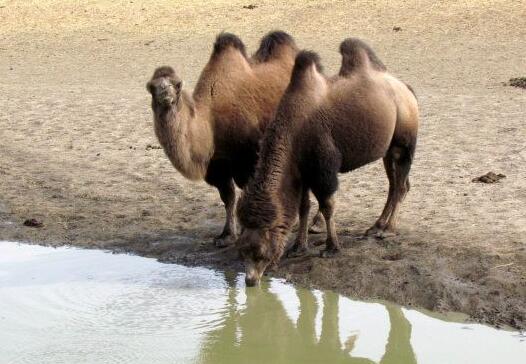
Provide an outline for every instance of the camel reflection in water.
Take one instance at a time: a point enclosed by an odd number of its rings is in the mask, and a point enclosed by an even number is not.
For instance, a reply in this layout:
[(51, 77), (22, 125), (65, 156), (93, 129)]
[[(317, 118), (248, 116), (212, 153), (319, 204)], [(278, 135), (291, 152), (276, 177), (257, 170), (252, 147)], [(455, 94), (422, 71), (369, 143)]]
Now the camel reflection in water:
[[(264, 284), (259, 288), (236, 289), (236, 277), (228, 274), (226, 278), (229, 284), (227, 310), (224, 321), (220, 328), (208, 334), (202, 345), (200, 356), (197, 362), (201, 364), (245, 363), (347, 363), (351, 364), (368, 363), (392, 364), (397, 363), (411, 364), (417, 362), (410, 343), (411, 326), (398, 306), (358, 303), (358, 305), (367, 305), (373, 309), (369, 314), (373, 314), (383, 320), (379, 325), (367, 325), (367, 333), (352, 323), (352, 316), (346, 316), (354, 302), (331, 292), (324, 293), (300, 289), (274, 281)], [(363, 312), (354, 312), (354, 317), (359, 320), (361, 314), (368, 315), (367, 309)], [(358, 348), (360, 342), (366, 342), (366, 347)], [(371, 317), (366, 317), (368, 323)]]

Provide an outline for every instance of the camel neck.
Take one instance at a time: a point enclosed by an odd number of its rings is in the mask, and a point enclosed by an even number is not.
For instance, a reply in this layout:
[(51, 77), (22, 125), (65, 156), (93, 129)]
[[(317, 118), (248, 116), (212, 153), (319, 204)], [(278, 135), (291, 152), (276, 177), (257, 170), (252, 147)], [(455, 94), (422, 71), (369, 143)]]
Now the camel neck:
[(201, 180), (205, 177), (210, 159), (214, 151), (213, 140), (213, 133), (209, 118), (204, 116), (209, 114), (204, 113), (199, 105), (195, 105), (190, 96), (183, 92), (178, 104), (164, 110), (157, 110), (155, 113), (155, 132), (166, 154), (176, 169), (187, 178), (191, 180)]
[(289, 230), (294, 221), (297, 208), (296, 188), (295, 184), (297, 176), (293, 167), (292, 158), (292, 141), (293, 133), (288, 133), (289, 125), (270, 125), (265, 134), (265, 142), (262, 147), (258, 164), (254, 178), (248, 183), (243, 201), (240, 214), (244, 226), (260, 228), (266, 228), (277, 227), (282, 230)]

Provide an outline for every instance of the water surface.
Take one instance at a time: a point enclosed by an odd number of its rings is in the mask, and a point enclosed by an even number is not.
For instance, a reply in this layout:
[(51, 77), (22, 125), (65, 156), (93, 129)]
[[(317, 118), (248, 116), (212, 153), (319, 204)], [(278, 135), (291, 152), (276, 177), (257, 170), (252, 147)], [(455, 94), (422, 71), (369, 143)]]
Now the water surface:
[(436, 363), (524, 363), (526, 356), (526, 338), (517, 332), (499, 330), (481, 325), (452, 322), (389, 304), (359, 302), (333, 293), (296, 288), (279, 280), (270, 280), (258, 288), (246, 288), (240, 275), (159, 263), (152, 259), (126, 255), (117, 255), (100, 251), (65, 248), (56, 249), (5, 242), (0, 242), (0, 363), (166, 363), (199, 364), (272, 363), (381, 363), (385, 364)]

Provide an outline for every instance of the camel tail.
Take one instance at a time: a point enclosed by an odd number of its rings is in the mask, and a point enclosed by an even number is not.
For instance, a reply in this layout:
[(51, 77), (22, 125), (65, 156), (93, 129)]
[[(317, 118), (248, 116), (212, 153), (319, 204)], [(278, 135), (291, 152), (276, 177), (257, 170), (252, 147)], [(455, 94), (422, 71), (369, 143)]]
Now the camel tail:
[(418, 98), (414, 89), (412, 86), (404, 82), (405, 86), (409, 89), (415, 98), (416, 99), (418, 100)]
[(297, 50), (296, 44), (292, 36), (287, 33), (283, 31), (273, 31), (265, 35), (261, 40), (259, 48), (253, 56), (253, 60), (258, 63), (266, 62), (276, 57), (279, 53), (279, 49), (283, 46), (287, 46), (295, 50)]
[(342, 63), (340, 71), (340, 76), (346, 76), (358, 69), (368, 65), (374, 69), (383, 72), (387, 71), (386, 67), (368, 44), (357, 38), (349, 38), (340, 43), (340, 53), (342, 56)]
[(217, 36), (215, 41), (212, 55), (214, 56), (219, 54), (229, 47), (232, 47), (240, 51), (245, 58), (247, 58), (246, 49), (244, 44), (239, 37), (231, 33), (222, 32)]
[(406, 147), (407, 155), (404, 157), (406, 157), (406, 161), (410, 164), (412, 164), (414, 160), (415, 151), (416, 149), (417, 137), (415, 136), (408, 144)]

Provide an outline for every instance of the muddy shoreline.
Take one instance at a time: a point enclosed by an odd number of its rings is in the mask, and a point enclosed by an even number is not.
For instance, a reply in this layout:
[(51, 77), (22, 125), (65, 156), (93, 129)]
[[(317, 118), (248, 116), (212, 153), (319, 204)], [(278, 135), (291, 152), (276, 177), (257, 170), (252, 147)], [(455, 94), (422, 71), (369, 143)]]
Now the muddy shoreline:
[[(381, 299), (438, 311), (461, 311), (474, 321), (526, 329), (526, 127), (526, 91), (506, 84), (511, 78), (524, 77), (524, 59), (520, 50), (526, 49), (526, 7), (520, 1), (406, 2), (358, 1), (275, 2), (259, 0), (256, 8), (246, 10), (246, 2), (219, 0), (205, 4), (159, 0), (143, 3), (96, 1), (97, 5), (47, 0), (7, 1), (0, 9), (0, 196), (0, 240), (104, 249), (153, 257), (165, 262), (224, 269), (241, 269), (235, 249), (217, 250), (211, 242), (224, 223), (224, 210), (216, 191), (204, 183), (187, 182), (172, 166), (158, 145), (153, 130), (150, 101), (144, 86), (156, 66), (173, 65), (190, 90), (210, 54), (215, 34), (223, 29), (240, 35), (251, 53), (262, 36), (272, 28), (291, 32), (300, 47), (319, 52), (328, 74), (337, 72), (340, 60), (336, 47), (343, 39), (353, 35), (367, 40), (392, 73), (415, 88), (421, 108), (422, 123), (410, 177), (412, 188), (402, 206), (398, 236), (385, 240), (360, 240), (360, 236), (377, 218), (387, 198), (387, 182), (381, 161), (340, 177), (335, 220), (345, 254), (337, 259), (285, 259), (272, 274), (304, 286), (324, 288), (362, 299)], [(507, 175), (494, 183), (473, 183), (473, 179), (491, 172)], [(27, 218), (43, 222), (42, 228), (23, 226)]]
[[(441, 312), (453, 311), (467, 314), (470, 322), (482, 323), (497, 327), (509, 327), (521, 330), (526, 330), (526, 311), (524, 289), (526, 278), (511, 274), (513, 266), (496, 256), (468, 248), (459, 249), (452, 255), (450, 250), (439, 246), (431, 246), (423, 241), (408, 241), (400, 236), (382, 240), (362, 238), (359, 232), (340, 235), (344, 249), (343, 257), (324, 259), (319, 257), (283, 259), (280, 264), (269, 272), (270, 276), (283, 278), (302, 287), (328, 289), (357, 299), (390, 301), (406, 306)], [(50, 246), (70, 245), (75, 247), (102, 249), (118, 253), (126, 253), (155, 258), (164, 263), (174, 263), (192, 267), (199, 266), (220, 270), (244, 271), (234, 247), (219, 249), (209, 242), (192, 237), (167, 233), (147, 238), (143, 235), (129, 240), (117, 239), (91, 241), (87, 240), (78, 240), (65, 243), (57, 241), (59, 237), (49, 232), (42, 237), (48, 241), (29, 240), (23, 229), (13, 224), (11, 229), (2, 229), (2, 239), (17, 239), (22, 242)], [(321, 238), (324, 234), (311, 234), (311, 243)]]

